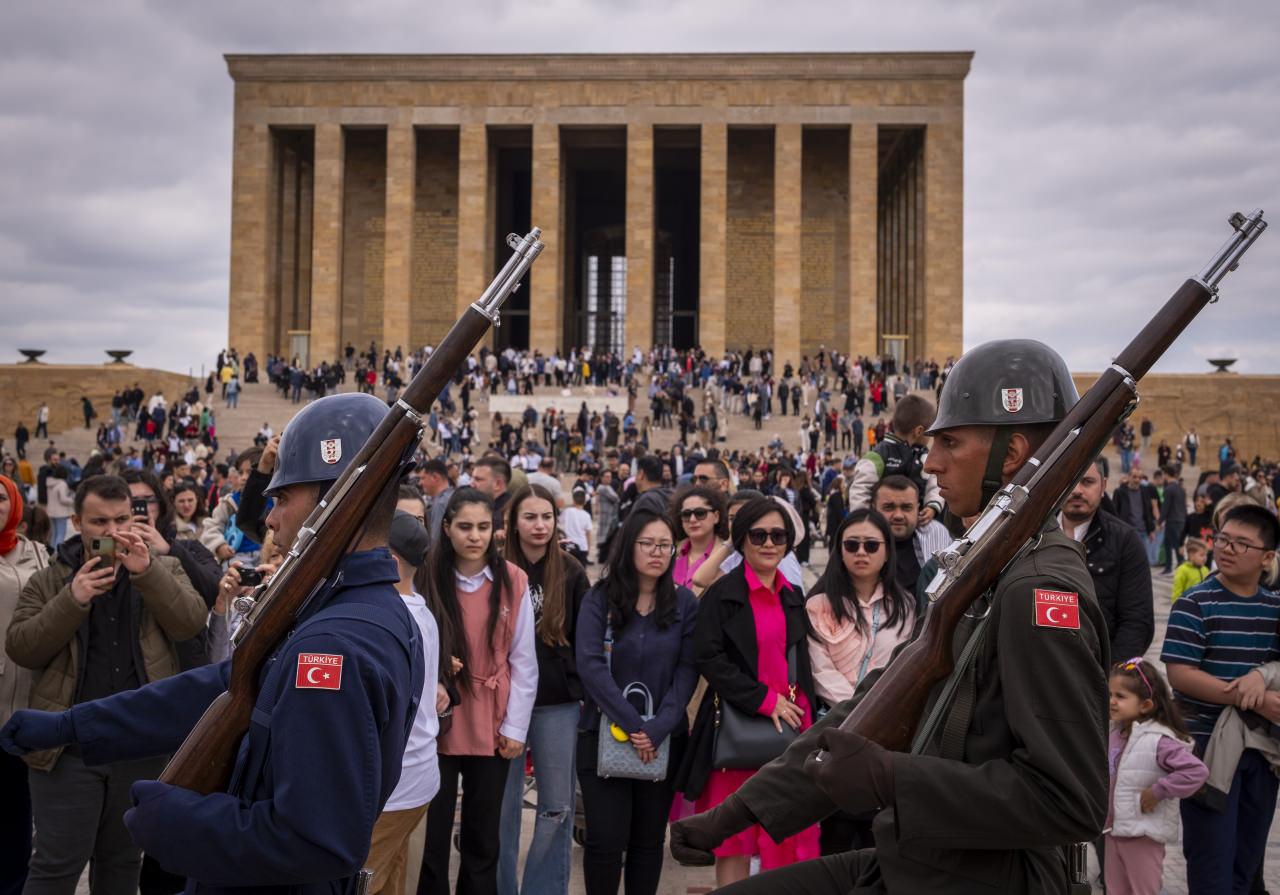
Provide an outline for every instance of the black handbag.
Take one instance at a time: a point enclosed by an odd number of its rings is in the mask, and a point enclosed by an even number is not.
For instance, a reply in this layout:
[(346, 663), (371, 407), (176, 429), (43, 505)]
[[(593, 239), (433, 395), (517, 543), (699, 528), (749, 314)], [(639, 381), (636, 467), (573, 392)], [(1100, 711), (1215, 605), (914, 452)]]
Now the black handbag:
[[(715, 709), (712, 754), (712, 768), (719, 769), (757, 770), (782, 754), (799, 735), (799, 731), (783, 723), (781, 733), (776, 728), (772, 718), (753, 713), (744, 713), (726, 700), (721, 702), (717, 693), (713, 698)], [(796, 697), (797, 682), (795, 645), (788, 650), (789, 697), (793, 703)]]

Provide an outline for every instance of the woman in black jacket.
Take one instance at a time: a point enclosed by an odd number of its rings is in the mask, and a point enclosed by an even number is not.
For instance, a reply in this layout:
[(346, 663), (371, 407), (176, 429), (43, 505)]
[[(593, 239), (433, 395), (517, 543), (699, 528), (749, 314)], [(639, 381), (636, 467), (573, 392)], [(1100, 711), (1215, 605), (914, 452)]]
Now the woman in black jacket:
[[(738, 789), (758, 768), (716, 768), (714, 757), (717, 709), (725, 702), (745, 716), (768, 718), (780, 733), (787, 726), (798, 733), (813, 723), (814, 692), (807, 641), (808, 629), (801, 582), (787, 582), (777, 567), (794, 545), (796, 534), (791, 518), (772, 498), (752, 498), (737, 511), (732, 528), (732, 541), (744, 558), (743, 563), (708, 587), (701, 598), (693, 645), (699, 671), (709, 684), (697, 714), (676, 785), (695, 803), (699, 812), (710, 810)], [(758, 826), (753, 826), (715, 849), (718, 887), (747, 877), (751, 855), (758, 855), (765, 870), (816, 857), (819, 852), (819, 834), (816, 826), (777, 844)], [(779, 737), (779, 755), (791, 739)]]

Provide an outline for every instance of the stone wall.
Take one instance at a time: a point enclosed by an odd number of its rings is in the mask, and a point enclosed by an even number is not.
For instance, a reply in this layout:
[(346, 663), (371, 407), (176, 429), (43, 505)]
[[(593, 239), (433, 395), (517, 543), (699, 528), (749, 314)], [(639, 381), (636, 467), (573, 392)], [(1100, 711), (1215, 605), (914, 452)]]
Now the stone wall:
[(849, 285), (849, 132), (842, 129), (810, 129), (805, 131), (803, 141), (801, 262), (801, 353), (812, 358), (823, 345), (829, 350), (843, 346), (843, 336)]
[(428, 344), (438, 344), (455, 320), (457, 300), (458, 134), (456, 129), (419, 130), (417, 137), (417, 168), (412, 247), (411, 333), (408, 344), (415, 348)]
[(34, 440), (36, 410), (42, 401), (47, 402), (50, 410), (49, 431), (53, 433), (84, 425), (80, 399), (82, 395), (89, 397), (98, 415), (96, 423), (110, 419), (111, 400), (115, 392), (138, 384), (148, 397), (160, 390), (169, 401), (177, 398), (190, 387), (187, 375), (160, 370), (141, 368), (128, 364), (80, 365), (24, 364), (0, 365), (0, 437), (5, 441), (6, 451), (11, 450), (13, 434), (19, 422), (26, 424), (34, 439), (29, 448), (38, 450), (41, 443)]
[(728, 139), (727, 213), (726, 256), (726, 347), (731, 350), (760, 349), (773, 345), (774, 249), (774, 135), (771, 129), (730, 129)]
[[(1249, 459), (1258, 454), (1268, 458), (1280, 458), (1280, 376), (1221, 374), (1149, 374), (1139, 385), (1140, 403), (1131, 420), (1137, 430), (1143, 418), (1150, 418), (1154, 425), (1153, 449), (1163, 437), (1174, 447), (1192, 424), (1201, 438), (1201, 455), (1216, 463), (1216, 451), (1226, 437), (1231, 437), (1239, 458)], [(1097, 378), (1098, 374), (1074, 374), (1078, 389), (1083, 393)]]
[(387, 342), (393, 345), (404, 338), (393, 334), (385, 339), (382, 330), (385, 273), (386, 131), (347, 130), (344, 134), (346, 141), (343, 203), (341, 325), (339, 344), (353, 343), (357, 349), (364, 349), (372, 339), (377, 341), (380, 351)]

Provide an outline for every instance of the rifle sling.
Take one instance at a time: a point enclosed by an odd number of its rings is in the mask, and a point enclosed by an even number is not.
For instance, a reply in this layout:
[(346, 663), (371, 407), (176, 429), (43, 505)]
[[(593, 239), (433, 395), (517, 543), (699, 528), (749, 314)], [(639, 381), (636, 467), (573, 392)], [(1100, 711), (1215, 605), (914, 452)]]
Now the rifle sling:
[(911, 747), (911, 754), (923, 754), (939, 725), (945, 720), (942, 734), (941, 757), (962, 761), (964, 740), (971, 718), (976, 695), (976, 657), (985, 638), (986, 627), (990, 615), (989, 611), (976, 621), (953, 671), (946, 681), (924, 724), (918, 730)]

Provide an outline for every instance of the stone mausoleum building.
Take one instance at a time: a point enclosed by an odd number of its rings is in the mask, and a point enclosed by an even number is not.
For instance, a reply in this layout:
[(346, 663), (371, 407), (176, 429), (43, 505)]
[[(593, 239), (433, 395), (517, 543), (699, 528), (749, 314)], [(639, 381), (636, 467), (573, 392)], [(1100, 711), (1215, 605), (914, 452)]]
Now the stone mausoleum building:
[(235, 86), (230, 343), (242, 352), (297, 354), (313, 363), (338, 357), (345, 344), (411, 349), (436, 342), (505, 262), (507, 232), (542, 227), (546, 250), (506, 309), (493, 346), (565, 351), (571, 344), (627, 352), (635, 345), (701, 346), (709, 352), (772, 346), (780, 362), (827, 349), (938, 359), (960, 354), (962, 343), (963, 89), (972, 53), (828, 54), (227, 56)]

